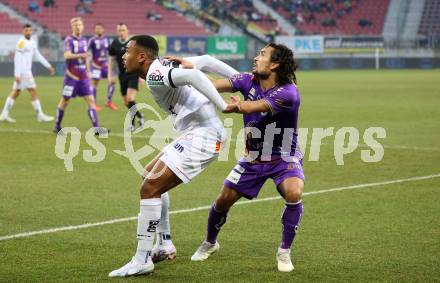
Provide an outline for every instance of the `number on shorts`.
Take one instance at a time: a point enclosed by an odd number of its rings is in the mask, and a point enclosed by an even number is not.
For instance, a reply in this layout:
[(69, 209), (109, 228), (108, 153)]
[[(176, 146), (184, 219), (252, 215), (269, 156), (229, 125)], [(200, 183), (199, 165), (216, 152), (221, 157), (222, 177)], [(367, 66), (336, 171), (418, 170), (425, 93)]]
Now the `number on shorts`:
[(63, 96), (67, 96), (68, 97), (72, 96), (74, 88), (75, 87), (71, 86), (65, 85), (67, 86), (64, 86), (62, 93)]
[(97, 69), (94, 69), (92, 72), (92, 78), (95, 79), (100, 79), (101, 77), (101, 70)]
[(237, 184), (239, 181), (241, 177), (242, 173), (244, 173), (245, 169), (241, 166), (238, 164), (237, 164), (230, 173), (227, 177), (226, 179), (232, 183)]

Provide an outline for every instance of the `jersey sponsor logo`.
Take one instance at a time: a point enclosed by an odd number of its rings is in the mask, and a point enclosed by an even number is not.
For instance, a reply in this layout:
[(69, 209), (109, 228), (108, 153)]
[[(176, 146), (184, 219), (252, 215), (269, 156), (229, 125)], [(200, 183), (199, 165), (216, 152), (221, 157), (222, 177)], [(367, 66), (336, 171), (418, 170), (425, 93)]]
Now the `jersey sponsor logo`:
[(147, 79), (148, 85), (164, 85), (164, 80), (163, 82), (164, 75), (161, 74), (160, 70), (154, 70), (148, 77)]

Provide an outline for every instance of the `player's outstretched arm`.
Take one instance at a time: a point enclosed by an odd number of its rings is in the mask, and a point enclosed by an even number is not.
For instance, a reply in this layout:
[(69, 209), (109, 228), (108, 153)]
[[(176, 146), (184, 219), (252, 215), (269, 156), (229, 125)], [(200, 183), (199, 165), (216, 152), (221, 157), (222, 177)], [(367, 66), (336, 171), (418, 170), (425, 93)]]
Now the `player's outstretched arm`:
[(227, 109), (231, 110), (227, 112), (232, 112), (246, 114), (254, 113), (267, 112), (272, 111), (268, 102), (264, 100), (248, 101), (241, 101), (239, 97), (240, 96), (233, 96), (231, 97), (231, 101), (227, 107)]
[[(213, 73), (228, 78), (234, 75), (239, 73), (239, 72), (225, 63), (211, 56), (207, 55), (201, 55), (203, 56), (185, 57), (185, 58), (174, 56), (165, 56), (166, 59), (173, 61), (181, 65), (181, 67), (187, 69), (191, 69), (195, 68), (205, 72)], [(225, 92), (232, 92), (233, 90), (229, 79), (221, 78), (223, 79), (213, 79), (208, 77), (220, 93)]]
[(209, 55), (200, 55), (202, 56), (185, 57), (185, 58), (174, 56), (166, 56), (165, 58), (172, 61), (179, 63), (184, 68), (196, 68), (204, 72), (213, 73), (221, 76), (227, 78), (239, 73), (239, 72), (230, 66), (223, 62)]
[(204, 72), (214, 73), (223, 77), (228, 78), (236, 74), (238, 74), (238, 71), (233, 68), (225, 63), (209, 55), (201, 55), (203, 56), (186, 57), (185, 59), (193, 63), (197, 69), (199, 69)]
[(227, 105), (216, 89), (211, 81), (200, 71), (196, 69), (185, 69), (175, 68), (170, 70), (168, 77), (169, 83), (170, 85), (175, 87), (187, 85), (191, 85), (211, 101), (220, 109), (225, 112)]

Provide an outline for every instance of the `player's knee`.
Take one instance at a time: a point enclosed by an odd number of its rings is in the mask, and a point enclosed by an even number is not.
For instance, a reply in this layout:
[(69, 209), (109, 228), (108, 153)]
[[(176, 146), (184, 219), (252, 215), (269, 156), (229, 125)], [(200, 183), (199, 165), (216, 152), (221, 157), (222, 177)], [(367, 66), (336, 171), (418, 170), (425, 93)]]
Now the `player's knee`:
[(291, 188), (290, 188), (285, 192), (285, 196), (284, 197), (287, 203), (295, 203), (301, 200), (302, 196), (302, 187), (300, 186), (295, 186)]
[(217, 211), (224, 211), (229, 210), (230, 206), (228, 203), (227, 199), (224, 196), (220, 195), (219, 195), (216, 200), (215, 203), (215, 207)]
[(155, 198), (161, 196), (161, 188), (156, 180), (152, 179), (146, 178), (143, 183), (141, 187), (140, 193), (141, 199)]
[(215, 202), (216, 210), (221, 211), (226, 211), (230, 209), (231, 207), (235, 202), (237, 198), (230, 193), (227, 192), (229, 191), (222, 190), (222, 191), (218, 196)]

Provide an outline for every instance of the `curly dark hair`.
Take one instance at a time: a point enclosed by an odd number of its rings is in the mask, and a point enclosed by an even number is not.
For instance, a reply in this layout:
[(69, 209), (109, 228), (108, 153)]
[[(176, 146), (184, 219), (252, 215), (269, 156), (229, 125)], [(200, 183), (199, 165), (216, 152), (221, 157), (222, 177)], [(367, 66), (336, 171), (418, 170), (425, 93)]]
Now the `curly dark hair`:
[(271, 55), (271, 62), (279, 63), (279, 66), (275, 70), (278, 77), (278, 84), (282, 85), (292, 83), (292, 82), (297, 83), (295, 72), (298, 67), (294, 59), (294, 55), (292, 50), (285, 45), (273, 43), (267, 44), (274, 49)]

